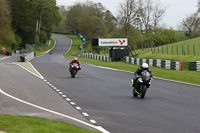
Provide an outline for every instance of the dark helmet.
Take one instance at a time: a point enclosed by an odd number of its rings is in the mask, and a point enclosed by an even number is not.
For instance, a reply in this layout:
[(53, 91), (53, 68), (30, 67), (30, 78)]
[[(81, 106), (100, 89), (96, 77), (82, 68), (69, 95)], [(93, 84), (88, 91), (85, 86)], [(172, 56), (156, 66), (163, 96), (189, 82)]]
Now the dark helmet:
[(142, 66), (143, 69), (146, 70), (148, 69), (148, 64), (147, 63), (143, 63)]

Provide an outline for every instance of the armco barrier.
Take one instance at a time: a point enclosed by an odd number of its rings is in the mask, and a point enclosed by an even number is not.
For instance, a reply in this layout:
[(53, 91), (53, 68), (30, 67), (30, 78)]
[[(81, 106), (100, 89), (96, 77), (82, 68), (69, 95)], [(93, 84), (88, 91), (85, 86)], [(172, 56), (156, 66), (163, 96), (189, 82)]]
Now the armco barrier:
[(192, 62), (189, 62), (189, 70), (198, 71), (200, 71), (200, 61), (196, 61)]
[[(129, 57), (125, 57), (125, 62), (128, 63), (138, 65), (142, 65), (142, 63), (146, 63), (150, 66), (158, 67), (162, 68), (175, 70), (180, 71), (181, 71), (182, 66), (181, 68), (182, 63), (178, 61), (163, 60), (157, 59), (142, 59)], [(199, 63), (199, 69), (200, 67), (200, 61)], [(197, 67), (193, 68), (196, 69), (197, 69)]]
[[(110, 58), (106, 56), (101, 56), (90, 53), (80, 53), (80, 57), (93, 59), (98, 60), (107, 61), (105, 62), (110, 62)], [(75, 56), (79, 55), (79, 53), (73, 52), (74, 57)]]

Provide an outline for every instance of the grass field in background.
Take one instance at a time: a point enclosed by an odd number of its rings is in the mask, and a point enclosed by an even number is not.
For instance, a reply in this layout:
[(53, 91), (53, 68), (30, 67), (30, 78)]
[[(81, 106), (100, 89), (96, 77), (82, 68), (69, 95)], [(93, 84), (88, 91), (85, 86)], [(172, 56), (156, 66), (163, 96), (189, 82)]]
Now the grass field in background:
[(35, 117), (21, 116), (13, 116), (4, 115), (0, 116), (0, 131), (3, 131), (7, 133), (100, 133), (96, 131), (91, 131), (84, 129), (78, 127), (73, 125), (58, 121)]
[[(192, 39), (190, 39), (185, 41), (181, 41), (176, 43), (169, 44), (157, 47), (155, 47), (155, 54), (161, 54), (178, 55), (185, 55), (200, 56), (200, 37)], [(146, 52), (148, 51), (152, 51), (152, 49), (154, 54), (154, 48), (150, 49), (152, 48), (146, 48)], [(145, 51), (145, 44), (144, 47), (143, 51)], [(151, 47), (151, 45), (148, 46)]]
[[(150, 67), (151, 71), (152, 69), (153, 76), (167, 79), (179, 81), (196, 84), (200, 84), (199, 80), (200, 78), (200, 72), (194, 71), (182, 71), (170, 70), (162, 68), (154, 67)], [(125, 63), (125, 61), (121, 62), (108, 62), (91, 59), (84, 58), (80, 57), (78, 57), (78, 60), (81, 62), (83, 62), (100, 66), (112, 68), (129, 71), (134, 72), (136, 71), (139, 66), (137, 65), (136, 65)], [(73, 57), (72, 53), (75, 52), (79, 52), (78, 46), (83, 42), (76, 36), (72, 38), (71, 38), (73, 42), (72, 48), (71, 48), (70, 52), (63, 56), (70, 59), (73, 59)], [(70, 38), (72, 36), (66, 36)], [(78, 39), (79, 41), (75, 40)], [(84, 68), (81, 69), (84, 70)], [(177, 58), (179, 57), (174, 57)]]
[[(179, 61), (184, 62), (184, 70), (188, 70), (189, 68), (189, 62), (194, 61), (200, 61), (200, 38), (193, 38), (195, 39), (186, 40), (185, 43), (185, 50), (186, 54), (184, 55), (182, 54), (182, 50), (185, 51), (181, 48), (183, 47), (184, 49), (184, 43), (183, 41), (163, 46), (163, 55), (162, 52), (162, 47), (159, 47), (159, 55), (158, 52), (158, 47), (156, 48), (156, 52), (155, 55), (153, 50), (153, 55), (151, 49), (151, 48), (144, 50), (146, 49), (140, 50), (135, 50), (136, 54), (138, 54), (137, 58), (148, 59), (161, 59), (166, 60)], [(193, 54), (193, 47), (195, 44), (195, 57)], [(188, 52), (188, 45), (190, 51), (188, 55)], [(178, 47), (178, 56), (177, 53), (177, 45)], [(173, 55), (172, 52), (172, 45), (173, 47)], [(167, 46), (168, 48), (168, 55), (167, 52)]]

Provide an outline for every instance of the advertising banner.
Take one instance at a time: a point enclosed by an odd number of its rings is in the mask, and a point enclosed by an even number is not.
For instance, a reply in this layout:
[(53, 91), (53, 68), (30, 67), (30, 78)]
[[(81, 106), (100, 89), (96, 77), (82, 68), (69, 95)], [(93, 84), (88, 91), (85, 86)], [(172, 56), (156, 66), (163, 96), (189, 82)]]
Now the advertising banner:
[(98, 45), (101, 46), (128, 46), (128, 39), (126, 38), (108, 38), (106, 39), (98, 39)]

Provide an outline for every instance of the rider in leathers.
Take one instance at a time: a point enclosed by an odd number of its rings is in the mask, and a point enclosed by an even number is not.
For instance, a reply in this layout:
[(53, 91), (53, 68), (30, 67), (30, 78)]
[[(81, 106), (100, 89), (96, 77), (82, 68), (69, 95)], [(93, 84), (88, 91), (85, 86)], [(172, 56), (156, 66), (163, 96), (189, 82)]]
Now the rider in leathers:
[(134, 88), (135, 82), (140, 76), (142, 71), (146, 70), (147, 71), (151, 74), (151, 79), (152, 77), (152, 73), (150, 69), (151, 68), (149, 68), (147, 63), (143, 63), (142, 66), (140, 66), (134, 74), (135, 78), (134, 76), (133, 81), (132, 88), (133, 86)]

